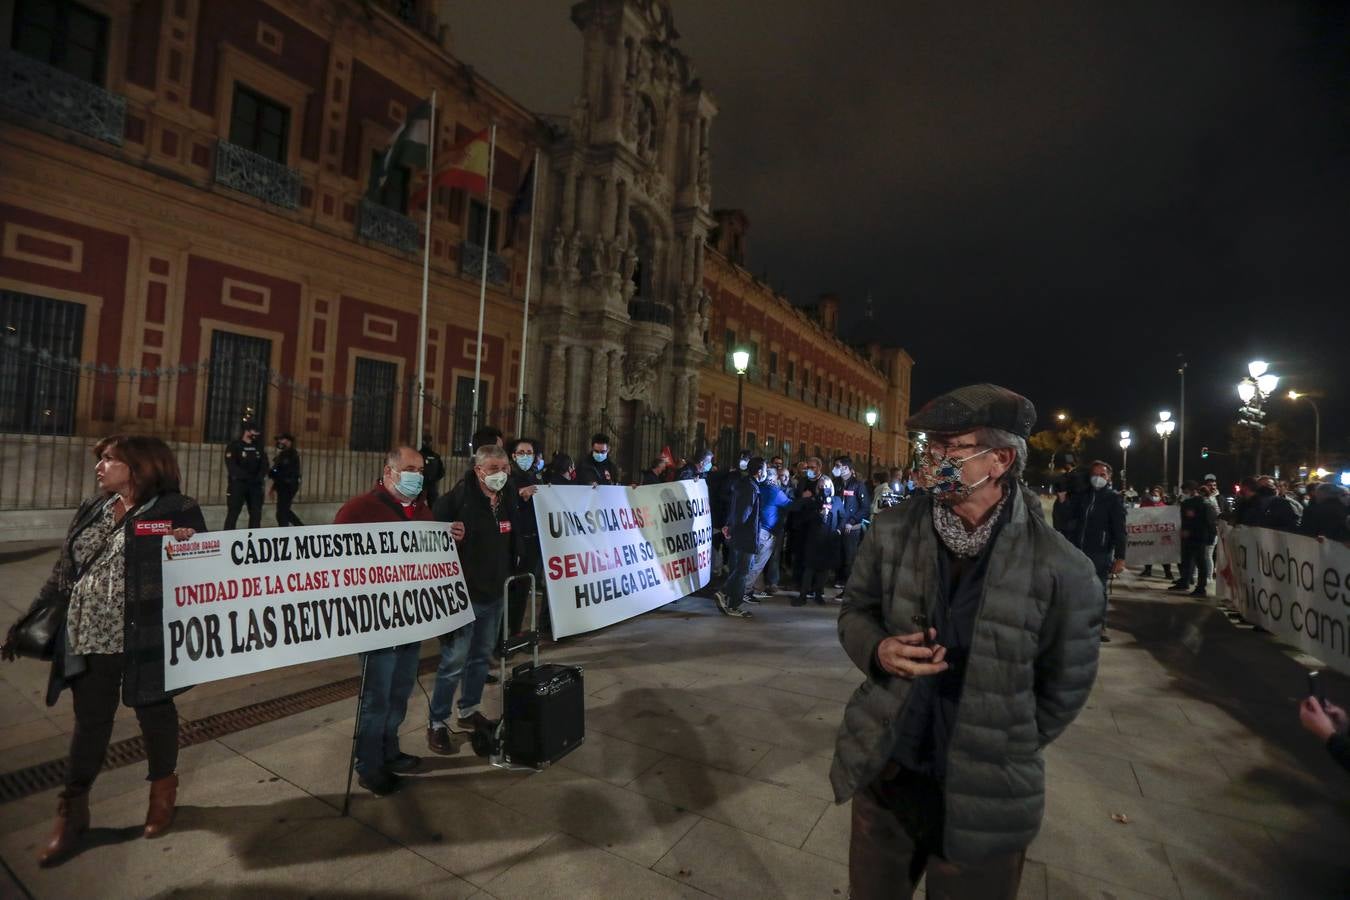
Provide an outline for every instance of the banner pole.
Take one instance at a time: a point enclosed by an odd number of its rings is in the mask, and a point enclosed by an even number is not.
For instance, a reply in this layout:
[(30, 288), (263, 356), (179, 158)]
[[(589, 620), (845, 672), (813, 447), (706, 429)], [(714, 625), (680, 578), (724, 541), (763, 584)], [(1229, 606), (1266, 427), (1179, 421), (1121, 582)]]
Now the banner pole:
[(488, 258), (488, 247), (491, 230), (492, 204), (492, 193), (494, 174), (496, 125), (494, 121), (490, 129), (490, 144), (488, 178), (486, 188), (484, 226), (481, 261), (480, 287), (475, 354), (475, 369), (473, 387), (473, 406), (470, 435), (477, 432), (479, 426), (481, 363), (487, 276), (489, 263)]
[(354, 728), (346, 787), (341, 813), (343, 817), (348, 816), (350, 807), (352, 784), (361, 717), (362, 712), (369, 656), (368, 652), (362, 654), (362, 670)]
[(531, 168), (531, 189), (529, 234), (526, 267), (526, 275), (519, 372), (516, 426), (515, 433), (518, 438), (524, 434), (523, 428), (528, 322), (531, 294), (536, 213), (535, 208), (539, 175), (538, 166), (539, 152), (536, 147)]
[(437, 91), (433, 89), (431, 99), (427, 164), (427, 187), (421, 301), (419, 320), (418, 351), (418, 367), (416, 393), (416, 410), (413, 419), (414, 431), (410, 442), (411, 446), (420, 447), (424, 426), (425, 401), (426, 350), (428, 328), (429, 260), (431, 244), (431, 213), (434, 200), (434, 189), (432, 183), (434, 176), (434, 157), (437, 140), (436, 121), (436, 109)]

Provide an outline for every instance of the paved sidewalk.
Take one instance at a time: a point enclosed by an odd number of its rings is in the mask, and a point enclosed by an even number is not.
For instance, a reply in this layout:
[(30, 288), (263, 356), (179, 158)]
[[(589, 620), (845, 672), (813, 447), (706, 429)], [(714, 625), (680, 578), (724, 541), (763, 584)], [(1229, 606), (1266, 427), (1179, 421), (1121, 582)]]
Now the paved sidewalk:
[[(542, 774), (526, 776), (490, 770), (464, 745), (455, 757), (426, 757), (425, 771), (397, 795), (381, 800), (357, 793), (351, 818), (339, 817), (355, 700), (329, 705), (184, 750), (179, 815), (173, 831), (154, 842), (137, 837), (147, 798), (141, 764), (105, 772), (94, 789), (93, 828), (80, 855), (55, 870), (38, 871), (33, 860), (55, 805), (54, 790), (0, 807), (0, 896), (103, 897), (187, 896), (573, 898), (843, 898), (847, 893), (848, 811), (832, 804), (827, 775), (835, 728), (859, 676), (836, 645), (834, 608), (790, 608), (785, 595), (760, 606), (753, 621), (728, 620), (698, 597), (549, 650), (549, 658), (585, 665), (589, 731), (584, 746)], [(1096, 690), (1085, 713), (1047, 753), (1049, 790), (1044, 828), (1030, 850), (1022, 897), (1342, 897), (1350, 883), (1350, 780), (1298, 727), (1294, 705), (1306, 682), (1302, 663), (1268, 637), (1231, 624), (1211, 605), (1163, 593), (1165, 582), (1128, 578), (1118, 600)], [(45, 668), (25, 661), (0, 668), (0, 772), (61, 756), (69, 727), (69, 701), (51, 711), (40, 705)], [(350, 659), (197, 688), (182, 697), (182, 714), (191, 719), (356, 673)], [(42, 552), (0, 564), (10, 606), (25, 605), (53, 556)], [(405, 749), (422, 754), (425, 700), (416, 690), (406, 726)], [(1332, 675), (1327, 694), (1350, 700), (1350, 680)], [(123, 709), (115, 739), (135, 733), (135, 718)]]

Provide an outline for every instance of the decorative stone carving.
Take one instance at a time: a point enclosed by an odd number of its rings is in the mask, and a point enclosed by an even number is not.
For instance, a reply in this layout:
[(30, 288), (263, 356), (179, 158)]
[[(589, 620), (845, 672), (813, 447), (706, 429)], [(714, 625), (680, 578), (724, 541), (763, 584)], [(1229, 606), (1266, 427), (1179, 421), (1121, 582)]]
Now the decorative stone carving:
[(585, 95), (581, 95), (574, 101), (569, 122), (569, 131), (575, 143), (585, 143), (589, 140), (590, 126), (590, 109), (589, 100)]
[(636, 142), (638, 135), (638, 106), (636, 92), (632, 81), (626, 81), (622, 87), (623, 99), (623, 114), (622, 129), (623, 137), (630, 143)]
[(560, 226), (555, 228), (550, 244), (548, 270), (560, 277), (566, 272), (567, 264), (566, 258), (567, 248), (567, 238)]
[(631, 248), (627, 248), (624, 253), (622, 268), (622, 276), (623, 294), (625, 301), (630, 300), (636, 292), (637, 288), (634, 278), (639, 258), (637, 253)]
[(619, 389), (620, 398), (624, 400), (648, 400), (657, 376), (653, 359), (647, 358), (639, 359), (630, 354), (625, 354), (624, 367), (624, 377)]
[(605, 262), (606, 256), (606, 245), (603, 236), (596, 236), (590, 248), (590, 278), (594, 281), (601, 280), (606, 270)]
[(581, 234), (577, 231), (573, 231), (572, 235), (566, 242), (566, 270), (568, 283), (575, 284), (580, 279)]
[(697, 180), (698, 197), (701, 205), (707, 207), (711, 202), (711, 160), (709, 151), (706, 147), (700, 150), (698, 161)]

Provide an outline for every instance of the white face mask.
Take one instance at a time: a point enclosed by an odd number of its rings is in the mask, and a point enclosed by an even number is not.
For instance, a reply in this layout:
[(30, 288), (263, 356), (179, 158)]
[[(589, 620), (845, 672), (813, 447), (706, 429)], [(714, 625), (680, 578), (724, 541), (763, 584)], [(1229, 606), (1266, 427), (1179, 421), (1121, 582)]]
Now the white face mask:
[(506, 484), (508, 480), (508, 473), (500, 472), (484, 475), (483, 480), (488, 488), (494, 491), (500, 491)]
[(1098, 476), (1091, 476), (1090, 481), (1091, 485), (1096, 489), (1101, 489), (1107, 486), (1107, 481), (1104, 477)]
[(843, 476), (844, 472), (843, 468), (838, 466), (832, 467), (831, 473), (835, 478), (839, 478)]
[(748, 467), (748, 459), (740, 459), (738, 462), (738, 467), (741, 471), (745, 471)]

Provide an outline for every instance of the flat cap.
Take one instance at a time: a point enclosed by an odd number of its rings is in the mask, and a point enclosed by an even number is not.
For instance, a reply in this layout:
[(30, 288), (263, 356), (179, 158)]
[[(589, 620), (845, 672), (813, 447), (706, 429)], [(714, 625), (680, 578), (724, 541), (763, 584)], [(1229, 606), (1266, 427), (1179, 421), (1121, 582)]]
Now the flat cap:
[(907, 428), (911, 430), (950, 434), (962, 433), (981, 427), (996, 428), (1025, 438), (1029, 437), (1036, 418), (1035, 406), (1026, 398), (1005, 388), (991, 384), (978, 384), (957, 388), (933, 399), (908, 419)]

